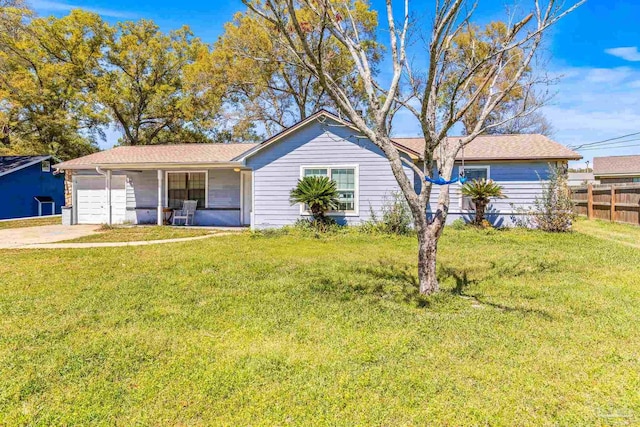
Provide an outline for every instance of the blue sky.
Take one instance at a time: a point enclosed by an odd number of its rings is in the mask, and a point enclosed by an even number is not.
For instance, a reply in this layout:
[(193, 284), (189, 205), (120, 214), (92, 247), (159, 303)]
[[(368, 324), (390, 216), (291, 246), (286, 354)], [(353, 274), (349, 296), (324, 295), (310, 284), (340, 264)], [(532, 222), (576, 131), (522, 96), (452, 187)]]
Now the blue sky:
[[(562, 78), (551, 90), (557, 93), (551, 103), (543, 109), (555, 128), (554, 139), (566, 145), (576, 145), (615, 137), (640, 131), (640, 26), (636, 24), (640, 13), (640, 0), (588, 0), (586, 4), (560, 22), (547, 36), (547, 46), (550, 60), (547, 66), (549, 72)], [(122, 0), (100, 0), (96, 1), (78, 0), (30, 0), (31, 4), (40, 15), (63, 15), (73, 8), (82, 8), (98, 12), (108, 21), (152, 19), (166, 31), (188, 24), (197, 36), (208, 42), (213, 42), (222, 31), (224, 23), (232, 19), (234, 13), (245, 8), (239, 0), (212, 1), (192, 0), (187, 3), (165, 0), (140, 0), (133, 2)], [(597, 150), (585, 150), (581, 152), (587, 161), (595, 156), (640, 153), (640, 141), (629, 141)], [(504, 18), (505, 4), (514, 3), (496, 0), (481, 0), (475, 18), (479, 22)], [(405, 116), (400, 118), (394, 126), (397, 134), (414, 135), (418, 133), (417, 123)], [(421, 15), (428, 16), (434, 1), (410, 0), (410, 7), (419, 7), (424, 9), (414, 11)], [(111, 146), (117, 137), (110, 131), (108, 140), (102, 147)], [(374, 7), (380, 10), (384, 2), (380, 0), (373, 0)], [(523, 7), (529, 4), (529, 0), (518, 0)]]

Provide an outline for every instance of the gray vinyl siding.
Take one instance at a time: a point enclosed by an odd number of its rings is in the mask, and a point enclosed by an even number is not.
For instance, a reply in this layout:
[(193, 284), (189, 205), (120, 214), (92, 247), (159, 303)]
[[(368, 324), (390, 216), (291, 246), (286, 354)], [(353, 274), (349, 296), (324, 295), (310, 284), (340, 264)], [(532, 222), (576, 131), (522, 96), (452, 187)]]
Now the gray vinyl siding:
[(149, 170), (147, 171), (134, 172), (128, 171), (127, 173), (126, 188), (126, 205), (128, 209), (157, 208), (157, 191), (158, 183), (156, 170)]
[[(353, 130), (332, 122), (321, 124), (315, 121), (267, 147), (247, 159), (247, 165), (254, 170), (254, 192), (253, 223), (256, 228), (276, 227), (291, 224), (301, 217), (299, 205), (290, 206), (289, 197), (290, 190), (295, 186), (300, 177), (302, 166), (357, 165), (359, 186), (358, 215), (335, 216), (338, 223), (357, 224), (370, 218), (370, 210), (379, 213), (384, 203), (399, 188), (388, 161), (379, 148), (368, 140), (354, 137)], [(404, 167), (409, 179), (413, 182), (413, 173), (409, 168)]]
[(232, 170), (234, 169), (214, 169), (209, 170), (208, 191), (208, 207), (215, 208), (240, 209), (240, 173)]
[[(197, 225), (208, 225), (235, 226), (240, 225), (240, 173), (235, 172), (231, 169), (208, 169), (208, 203), (206, 209), (197, 211), (195, 220)], [(127, 216), (128, 221), (139, 224), (156, 222), (157, 190), (158, 183), (156, 170), (136, 172), (127, 172), (126, 196)], [(163, 175), (163, 187), (162, 194), (164, 205), (166, 205), (165, 192), (166, 180)]]
[[(240, 173), (235, 172), (231, 169), (208, 169), (208, 203), (207, 208), (234, 209), (240, 209)], [(148, 170), (150, 171), (132, 172), (127, 172), (127, 208), (155, 208), (157, 205), (157, 189), (158, 183), (156, 170)], [(165, 192), (163, 187), (163, 199), (165, 196)]]
[[(545, 162), (485, 162), (479, 163), (473, 162), (466, 165), (471, 168), (475, 165), (486, 166), (490, 168), (489, 177), (503, 187), (503, 193), (508, 197), (504, 199), (492, 199), (487, 211), (487, 218), (496, 225), (505, 226), (512, 224), (511, 216), (518, 214), (519, 209), (528, 209), (532, 207), (536, 197), (541, 197), (544, 182), (549, 178), (549, 165)], [(450, 186), (450, 206), (448, 219), (449, 223), (458, 218), (470, 220), (475, 212), (462, 209), (461, 202), (462, 198), (460, 189), (461, 185), (457, 183)], [(433, 212), (437, 207), (437, 200), (440, 190), (440, 186), (433, 186), (430, 202), (429, 212)], [(454, 170), (454, 176), (458, 176), (459, 170), (457, 166)], [(416, 182), (415, 188), (419, 188), (420, 184)]]

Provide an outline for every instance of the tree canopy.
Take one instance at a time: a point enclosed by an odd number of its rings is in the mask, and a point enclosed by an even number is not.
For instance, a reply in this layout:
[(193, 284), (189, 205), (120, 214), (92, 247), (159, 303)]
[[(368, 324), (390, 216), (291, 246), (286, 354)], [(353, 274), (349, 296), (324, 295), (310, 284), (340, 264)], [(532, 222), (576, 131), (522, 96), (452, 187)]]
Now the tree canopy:
[(187, 142), (209, 142), (225, 138), (225, 132), (215, 132), (222, 94), (219, 88), (225, 86), (209, 82), (205, 87), (203, 72), (199, 67), (198, 59), (209, 54), (209, 47), (194, 36), (187, 27), (165, 34), (151, 21), (123, 22), (111, 27), (95, 13), (77, 10), (61, 18), (38, 18), (22, 3), (15, 0), (0, 0), (5, 3), (0, 10), (0, 130), (1, 152), (26, 154), (49, 153), (61, 159), (74, 158), (98, 150), (97, 141), (103, 137), (106, 126), (114, 125), (122, 131), (121, 145)]
[(96, 138), (100, 132), (100, 125), (106, 124), (106, 118), (99, 109), (95, 107), (96, 97), (91, 77), (100, 60), (107, 29), (97, 15), (77, 10), (62, 18), (35, 18), (24, 24), (30, 13), (24, 9), (13, 9), (10, 22), (11, 30), (0, 32), (0, 114), (6, 142), (13, 151), (28, 153), (49, 153), (64, 159), (86, 154), (96, 150)]
[(105, 44), (106, 54), (97, 79), (97, 94), (99, 101), (106, 109), (110, 118), (123, 132), (122, 144), (135, 145), (180, 142), (209, 142), (217, 111), (217, 102), (199, 92), (194, 85), (187, 82), (186, 74), (200, 56), (208, 53), (208, 47), (197, 39), (187, 26), (164, 35), (152, 21), (142, 20), (138, 22), (125, 22), (117, 24), (117, 30), (111, 33)]
[[(221, 80), (226, 82), (225, 102), (235, 114), (234, 126), (242, 132), (251, 124), (258, 123), (267, 135), (271, 135), (305, 118), (322, 108), (336, 108), (334, 104), (316, 77), (299, 59), (296, 51), (304, 48), (299, 43), (294, 50), (282, 41), (282, 29), (261, 20), (252, 10), (236, 14), (233, 21), (226, 24), (223, 35), (218, 39), (208, 60), (210, 64), (211, 80)], [(361, 78), (353, 70), (354, 63), (348, 50), (332, 39), (319, 37), (317, 33), (309, 30), (308, 37), (311, 44), (323, 44), (325, 70), (333, 80), (341, 82), (347, 91), (347, 95), (355, 103), (364, 105), (361, 101), (364, 94)], [(364, 52), (375, 65), (381, 58), (381, 47), (375, 40), (375, 29), (377, 25), (377, 12), (371, 9), (368, 1), (356, 1), (353, 8), (349, 9), (357, 26), (369, 36)], [(316, 26), (320, 19), (307, 7), (302, 7), (296, 13), (308, 28)], [(333, 1), (337, 6), (343, 2)]]
[[(231, 142), (254, 141), (276, 133), (320, 109), (327, 108), (345, 113), (345, 103), (360, 113), (365, 124), (376, 127), (376, 110), (383, 105), (389, 130), (395, 113), (404, 107), (415, 114), (423, 124), (436, 123), (439, 131), (423, 126), (429, 153), (453, 123), (460, 123), (467, 135), (486, 133), (551, 132), (551, 126), (535, 107), (547, 99), (531, 89), (538, 83), (525, 45), (510, 45), (532, 17), (511, 26), (498, 20), (481, 27), (464, 18), (454, 32), (445, 28), (448, 37), (438, 39), (439, 69), (425, 72), (411, 65), (411, 58), (404, 57), (393, 98), (379, 86), (377, 79), (385, 50), (390, 49), (392, 62), (394, 47), (379, 43), (378, 12), (372, 9), (369, 0), (273, 1), (268, 20), (255, 2), (247, 1), (247, 10), (237, 13), (214, 44), (203, 43), (187, 26), (167, 33), (149, 20), (108, 24), (96, 14), (76, 9), (65, 17), (37, 17), (22, 0), (0, 0), (0, 153), (50, 153), (64, 160), (96, 151), (108, 125), (121, 131), (120, 144), (129, 145), (193, 142)], [(424, 87), (437, 87), (434, 120), (427, 121)], [(462, 0), (449, 1), (438, 10), (459, 9)], [(487, 115), (484, 108), (498, 92), (502, 96)], [(429, 82), (429, 73), (437, 72), (438, 82)]]

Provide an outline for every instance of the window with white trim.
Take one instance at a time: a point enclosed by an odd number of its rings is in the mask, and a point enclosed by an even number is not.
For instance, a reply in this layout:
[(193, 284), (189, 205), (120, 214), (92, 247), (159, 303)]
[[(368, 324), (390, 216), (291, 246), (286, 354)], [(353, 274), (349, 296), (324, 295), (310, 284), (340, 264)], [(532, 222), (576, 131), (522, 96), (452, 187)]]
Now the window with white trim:
[[(489, 179), (489, 167), (483, 166), (477, 166), (471, 167), (465, 166), (464, 170), (465, 176), (468, 180), (468, 181), (485, 179)], [(461, 209), (466, 210), (475, 210), (474, 204), (469, 196), (461, 196)]]
[(41, 163), (41, 171), (44, 172), (51, 172), (51, 164), (50, 160), (43, 160)]
[(178, 209), (182, 207), (184, 200), (197, 200), (197, 208), (204, 208), (206, 204), (206, 172), (167, 172), (167, 185), (168, 207)]
[[(327, 177), (336, 182), (336, 186), (338, 194), (339, 203), (338, 208), (329, 212), (355, 212), (358, 205), (356, 183), (356, 167), (350, 166), (333, 166), (329, 167), (304, 167), (302, 171), (303, 177), (312, 176), (322, 176)], [(306, 207), (304, 210), (307, 211)]]

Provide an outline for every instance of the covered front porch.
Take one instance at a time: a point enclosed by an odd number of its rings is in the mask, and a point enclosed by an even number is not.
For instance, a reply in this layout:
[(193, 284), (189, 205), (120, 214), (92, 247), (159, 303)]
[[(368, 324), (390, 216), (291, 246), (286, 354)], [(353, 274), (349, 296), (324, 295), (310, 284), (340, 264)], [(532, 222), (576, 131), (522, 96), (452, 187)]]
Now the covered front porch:
[(151, 224), (164, 225), (171, 224), (173, 211), (181, 208), (185, 200), (196, 200), (197, 204), (193, 225), (200, 226), (233, 227), (250, 226), (252, 217), (252, 171), (237, 165), (183, 165), (177, 166), (134, 168), (125, 167), (97, 168), (93, 171), (83, 171), (73, 176), (73, 200), (75, 224)]

